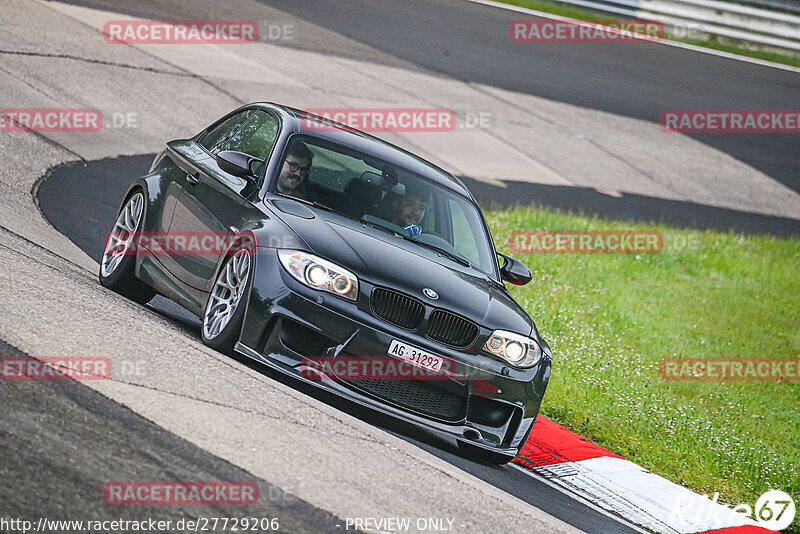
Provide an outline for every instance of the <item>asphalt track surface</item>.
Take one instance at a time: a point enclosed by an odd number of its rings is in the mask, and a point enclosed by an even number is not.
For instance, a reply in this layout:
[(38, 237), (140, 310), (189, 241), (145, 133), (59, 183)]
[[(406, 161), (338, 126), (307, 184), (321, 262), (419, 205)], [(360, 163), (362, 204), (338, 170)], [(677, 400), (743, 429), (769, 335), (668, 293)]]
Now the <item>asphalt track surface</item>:
[[(456, 79), (475, 82), (658, 123), (661, 112), (666, 109), (797, 108), (800, 103), (800, 74), (652, 43), (637, 43), (620, 47), (613, 44), (554, 44), (529, 46), (509, 42), (507, 30), (510, 21), (527, 17), (521, 14), (486, 6), (448, 0), (405, 0), (398, 2), (376, 2), (372, 0), (337, 1), (335, 9), (320, 9), (320, 2), (312, 0), (261, 0), (266, 4), (344, 35), (401, 59)], [(800, 191), (800, 134), (702, 134), (694, 137), (751, 165), (796, 191)]]
[[(609, 45), (587, 45), (579, 48), (560, 45), (543, 46), (536, 54), (503, 38), (509, 21), (520, 16), (501, 10), (459, 2), (430, 1), (378, 2), (363, 0), (321, 3), (300, 0), (262, 2), (346, 36), (383, 53), (366, 56), (350, 47), (332, 48), (324, 36), (302, 35), (289, 46), (390, 64), (418, 66), (457, 79), (484, 83), (572, 104), (656, 122), (663, 108), (797, 108), (800, 75), (649, 43), (609, 49)], [(90, 451), (152, 437), (150, 443), (143, 443), (141, 463), (132, 450), (133, 463), (143, 470), (137, 479), (230, 479), (247, 474), (161, 430), (76, 382), (50, 384), (27, 383), (2, 391), (2, 404), (21, 411), (37, 403), (45, 413), (58, 413), (64, 427), (48, 425), (47, 415), (28, 418), (29, 432), (0, 427), (2, 457), (20, 460), (0, 464), (0, 473), (7, 489), (31, 487), (32, 492), (0, 497), (31, 516), (43, 516), (42, 500), (33, 497), (61, 492), (70, 484), (91, 483), (85, 469), (74, 469), (54, 460), (50, 477), (39, 473), (43, 455), (82, 443), (68, 423), (74, 416)], [(39, 205), (51, 223), (95, 260), (99, 258), (103, 234), (111, 227), (118, 203), (131, 178), (144, 172), (153, 155), (74, 164), (57, 170), (39, 189)], [(523, 193), (549, 205), (633, 219), (657, 219), (683, 226), (775, 233), (782, 235), (799, 234), (798, 221), (631, 195), (612, 198), (590, 190), (519, 183), (504, 192), (487, 184), (467, 181), (472, 191), (484, 202), (512, 203)], [(387, 430), (579, 528), (591, 532), (630, 532), (626, 527), (510, 467), (495, 468), (464, 460), (443, 442), (399, 425), (388, 425), (370, 414), (320, 395), (320, 399)], [(699, 135), (694, 137), (749, 164), (796, 191), (800, 191), (800, 135)], [(203, 18), (203, 13), (192, 13), (192, 3), (166, 5), (152, 0), (134, 0), (121, 7), (116, 2), (91, 0), (72, 3), (157, 19)], [(176, 328), (196, 332), (198, 321), (161, 298), (150, 307), (173, 321)], [(325, 513), (294, 500), (301, 533), (304, 519)], [(82, 507), (81, 492), (77, 490), (73, 501), (46, 503), (58, 512)], [(28, 433), (52, 439), (52, 445), (31, 444)], [(94, 481), (110, 480), (112, 474), (102, 473)], [(308, 531), (323, 531), (311, 522)], [(4, 355), (13, 350), (0, 344)], [(103, 441), (110, 432), (116, 440)], [(270, 490), (260, 481), (262, 492)]]
[[(29, 521), (36, 525), (41, 517), (51, 520), (106, 520), (110, 518), (134, 521), (177, 521), (202, 517), (279, 518), (281, 531), (299, 533), (342, 532), (339, 519), (298, 499), (156, 426), (140, 416), (73, 380), (4, 380), (0, 392), (0, 405), (3, 409), (0, 425), (0, 516)], [(255, 482), (259, 488), (259, 499), (255, 504), (246, 506), (203, 505), (145, 506), (116, 506), (105, 503), (102, 496), (106, 481), (151, 481), (176, 480), (194, 481)], [(28, 356), (0, 340), (0, 353), (5, 357), (24, 358)]]
[[(104, 237), (113, 224), (119, 208), (118, 204), (133, 179), (146, 171), (154, 155), (112, 158), (92, 162), (79, 162), (54, 169), (38, 189), (38, 201), (40, 209), (50, 223), (94, 259), (100, 262)], [(586, 532), (607, 533), (631, 533), (637, 531), (554, 489), (540, 478), (534, 477), (508, 466), (498, 467), (474, 462), (460, 456), (452, 443), (398, 421), (389, 420), (385, 417), (268, 370), (240, 356), (240, 361), (270, 377), (373, 425), (388, 431), (513, 495)], [(199, 338), (201, 325), (197, 318), (167, 299), (157, 296), (148, 306), (153, 312), (158, 313), (174, 322), (176, 328), (187, 330)], [(186, 475), (182, 480), (205, 480), (196, 471), (192, 476)], [(375, 484), (381, 484), (380, 479), (376, 476)], [(84, 387), (76, 383), (75, 388)], [(140, 476), (134, 479), (148, 479)]]
[[(294, 0), (258, 0), (286, 13), (286, 20), (263, 21), (277, 24), (298, 18), (317, 25), (332, 33), (298, 32), (286, 46), (402, 67), (424, 69), (452, 79), (483, 84), (655, 123), (665, 109), (792, 109), (800, 106), (800, 74), (654, 43), (600, 44), (538, 44), (535, 48), (510, 42), (506, 34), (509, 22), (524, 15), (496, 8), (452, 0), (407, 0), (394, 2)], [(788, 218), (626, 193), (612, 197), (590, 188), (511, 182), (504, 188), (461, 176), (482, 204), (514, 205), (524, 198), (553, 208), (626, 220), (663, 222), (678, 227), (792, 236), (800, 235), (800, 216)], [(800, 134), (739, 133), (735, 134), (685, 134), (748, 164), (795, 191), (800, 193)], [(155, 19), (205, 18), (211, 15), (201, 6), (178, 2), (168, 6), (151, 0), (133, 0), (122, 5), (108, 0), (71, 0), (73, 4)]]

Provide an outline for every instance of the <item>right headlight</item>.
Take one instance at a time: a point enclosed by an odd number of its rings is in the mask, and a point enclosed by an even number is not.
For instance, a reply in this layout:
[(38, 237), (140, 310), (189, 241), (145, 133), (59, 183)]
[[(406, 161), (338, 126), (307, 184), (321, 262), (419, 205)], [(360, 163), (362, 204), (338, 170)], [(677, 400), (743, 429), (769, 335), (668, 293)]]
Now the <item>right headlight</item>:
[(483, 352), (502, 359), (516, 367), (525, 368), (533, 367), (540, 361), (542, 354), (542, 349), (536, 341), (530, 338), (510, 332), (501, 330), (495, 330), (486, 342), (483, 348)]
[(296, 280), (311, 288), (329, 292), (351, 300), (357, 300), (359, 286), (357, 277), (349, 271), (331, 262), (305, 252), (294, 250), (279, 250), (278, 254), (281, 264)]

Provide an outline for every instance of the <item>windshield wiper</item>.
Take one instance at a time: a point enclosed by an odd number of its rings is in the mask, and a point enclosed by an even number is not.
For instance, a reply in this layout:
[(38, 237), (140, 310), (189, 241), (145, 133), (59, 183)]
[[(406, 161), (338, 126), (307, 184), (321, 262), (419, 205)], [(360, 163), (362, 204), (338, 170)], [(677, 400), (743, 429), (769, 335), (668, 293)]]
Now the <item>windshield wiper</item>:
[(439, 254), (448, 258), (467, 267), (471, 267), (471, 263), (467, 259), (460, 255), (446, 250), (431, 244), (404, 235), (400, 235), (403, 239), (414, 242), (438, 253)]
[(359, 222), (364, 222), (357, 219), (346, 214), (318, 201), (306, 201), (316, 207), (328, 212), (334, 213), (343, 217)]
[(363, 219), (358, 219), (361, 223), (380, 230), (384, 231), (393, 235), (403, 237), (403, 236), (393, 229), (373, 222), (367, 221)]
[(334, 212), (339, 213), (333, 208), (316, 200), (314, 201), (305, 201), (310, 203), (314, 206), (329, 212)]

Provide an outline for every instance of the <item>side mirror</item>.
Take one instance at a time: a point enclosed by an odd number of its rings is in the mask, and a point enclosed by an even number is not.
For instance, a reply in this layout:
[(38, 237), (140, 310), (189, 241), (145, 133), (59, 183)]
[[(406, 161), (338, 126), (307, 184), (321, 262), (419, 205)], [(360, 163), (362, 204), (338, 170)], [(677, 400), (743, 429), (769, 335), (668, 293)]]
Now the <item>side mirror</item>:
[(221, 170), (232, 175), (244, 178), (254, 182), (258, 171), (254, 168), (256, 164), (260, 164), (263, 162), (259, 158), (237, 151), (221, 151), (216, 156), (216, 161)]
[(524, 285), (530, 282), (533, 278), (531, 270), (522, 262), (504, 254), (498, 252), (498, 255), (504, 258), (505, 262), (500, 269), (501, 276), (503, 280), (515, 285)]

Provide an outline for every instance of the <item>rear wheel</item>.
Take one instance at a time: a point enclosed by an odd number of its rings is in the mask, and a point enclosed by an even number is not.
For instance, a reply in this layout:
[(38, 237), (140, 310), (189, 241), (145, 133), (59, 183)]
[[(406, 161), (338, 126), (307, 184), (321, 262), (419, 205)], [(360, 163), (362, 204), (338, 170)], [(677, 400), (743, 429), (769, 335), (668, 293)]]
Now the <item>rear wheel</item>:
[(142, 304), (149, 302), (155, 294), (154, 290), (135, 277), (135, 256), (134, 241), (141, 230), (145, 204), (143, 192), (137, 189), (125, 202), (108, 237), (101, 262), (99, 276), (100, 284), (130, 299)]
[(246, 247), (238, 250), (229, 257), (219, 274), (207, 302), (203, 316), (202, 339), (205, 344), (223, 353), (230, 354), (240, 334), (245, 308), (243, 303), (251, 276), (252, 268), (252, 260), (250, 252)]

